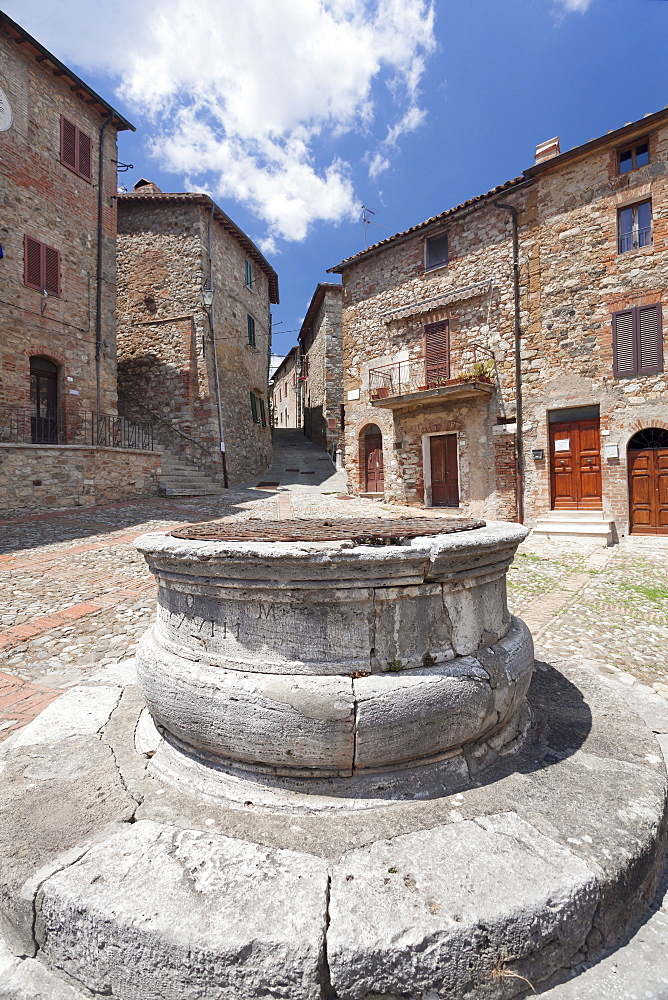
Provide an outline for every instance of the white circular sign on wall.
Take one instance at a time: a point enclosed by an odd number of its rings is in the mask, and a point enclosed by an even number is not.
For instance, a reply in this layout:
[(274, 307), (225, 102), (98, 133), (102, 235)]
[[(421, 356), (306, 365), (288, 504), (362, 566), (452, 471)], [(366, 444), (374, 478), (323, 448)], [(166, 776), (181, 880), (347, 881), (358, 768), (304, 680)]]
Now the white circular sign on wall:
[(4, 91), (0, 87), (0, 131), (8, 130), (11, 126), (13, 121), (13, 116), (10, 103)]

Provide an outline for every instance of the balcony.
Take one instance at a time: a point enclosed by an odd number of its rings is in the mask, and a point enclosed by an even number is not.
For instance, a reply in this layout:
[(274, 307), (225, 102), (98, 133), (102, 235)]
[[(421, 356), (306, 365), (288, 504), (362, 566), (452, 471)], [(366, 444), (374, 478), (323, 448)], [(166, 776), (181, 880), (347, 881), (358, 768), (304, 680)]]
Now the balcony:
[(153, 451), (153, 425), (114, 415), (104, 414), (93, 411), (84, 411), (75, 415), (67, 415), (66, 423), (60, 413), (43, 412), (38, 415), (34, 408), (14, 406), (1, 406), (0, 411), (0, 444), (72, 445), (117, 448)]
[(451, 352), (447, 360), (420, 356), (369, 370), (369, 389), (372, 406), (395, 409), (426, 405), (442, 405), (444, 401), (487, 397), (493, 392), (496, 379), (494, 356), (491, 351), (478, 345), (469, 345), (460, 352)]

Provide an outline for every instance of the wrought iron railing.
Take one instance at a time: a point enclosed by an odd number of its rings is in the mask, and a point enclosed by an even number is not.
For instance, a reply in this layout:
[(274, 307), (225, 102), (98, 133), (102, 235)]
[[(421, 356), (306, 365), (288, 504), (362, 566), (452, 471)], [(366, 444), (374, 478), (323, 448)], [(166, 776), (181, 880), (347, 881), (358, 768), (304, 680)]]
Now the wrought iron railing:
[(495, 375), (495, 363), (492, 351), (479, 345), (472, 344), (457, 352), (450, 352), (449, 357), (441, 359), (428, 358), (423, 355), (369, 370), (369, 389), (372, 400), (441, 388), (467, 381), (489, 383), (493, 382)]
[(0, 406), (0, 443), (13, 443), (98, 446), (152, 451), (154, 446), (152, 424), (128, 419), (120, 416), (88, 411), (67, 415), (65, 419), (62, 414), (37, 414), (32, 407)]
[(619, 238), (619, 254), (632, 250), (652, 245), (652, 233), (651, 226), (636, 229), (635, 231), (620, 233)]

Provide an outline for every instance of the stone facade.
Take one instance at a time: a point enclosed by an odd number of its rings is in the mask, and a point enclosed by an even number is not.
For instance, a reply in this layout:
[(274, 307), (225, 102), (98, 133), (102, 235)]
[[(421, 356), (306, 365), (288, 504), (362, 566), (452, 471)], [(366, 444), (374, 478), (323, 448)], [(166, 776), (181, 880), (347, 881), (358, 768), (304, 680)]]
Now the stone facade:
[(273, 425), (279, 428), (289, 428), (294, 429), (302, 427), (302, 393), (301, 368), (298, 372), (299, 349), (296, 345), (288, 353), (274, 373), (272, 378), (271, 399), (271, 406)]
[[(368, 489), (366, 432), (381, 432), (385, 495), (399, 502), (433, 504), (430, 437), (456, 436), (458, 503), (445, 502), (468, 514), (512, 519), (518, 516), (518, 479), (528, 525), (555, 506), (555, 487), (551, 474), (559, 459), (547, 432), (554, 421), (601, 419), (593, 463), (600, 454), (600, 495), (588, 504), (614, 523), (618, 537), (629, 532), (628, 442), (639, 429), (668, 428), (668, 381), (664, 342), (659, 342), (660, 370), (626, 377), (614, 367), (614, 312), (658, 304), (659, 330), (667, 280), (668, 212), (668, 114), (664, 110), (561, 155), (556, 141), (521, 177), (378, 244), (332, 269), (343, 277), (343, 357), (346, 467), (353, 493)], [(651, 235), (640, 248), (622, 244), (622, 210), (651, 202)], [(449, 369), (438, 379), (425, 356), (425, 335), (447, 328), (449, 340)], [(516, 358), (513, 269), (513, 217), (506, 205), (516, 208), (519, 255), (519, 354)], [(517, 462), (515, 362), (521, 367), (522, 411), (522, 460)], [(628, 149), (640, 150), (638, 166), (623, 171), (619, 159)]]
[[(3, 245), (0, 342), (0, 407), (30, 407), (30, 357), (41, 356), (49, 359), (58, 367), (58, 410), (65, 426), (84, 411), (116, 412), (115, 261), (117, 131), (133, 127), (46, 50), (5, 16), (0, 14), (0, 85), (11, 105), (13, 120), (10, 128), (0, 133), (0, 241)], [(26, 283), (24, 266), (25, 236), (57, 251), (58, 293), (48, 294)], [(78, 173), (61, 161), (61, 117), (75, 126), (83, 140), (91, 140), (90, 180), (80, 175), (89, 172), (83, 164)], [(100, 334), (96, 352), (98, 219), (98, 187), (100, 147), (103, 158)]]
[[(229, 485), (234, 485), (260, 474), (271, 461), (271, 438), (267, 401), (267, 387), (270, 341), (270, 304), (279, 301), (276, 274), (253, 244), (205, 194), (165, 194), (145, 182), (131, 194), (119, 196), (118, 287), (119, 405), (124, 415), (155, 420), (155, 433), (160, 443), (178, 457), (193, 463), (222, 483), (221, 434), (224, 441)], [(213, 306), (204, 306), (202, 288), (213, 288)]]
[(304, 421), (304, 433), (310, 440), (324, 448), (333, 456), (341, 446), (342, 424), (342, 285), (321, 282), (316, 289), (300, 331), (299, 342), (302, 358)]
[(87, 506), (146, 498), (157, 494), (160, 468), (160, 455), (154, 452), (129, 449), (75, 446), (50, 446), (7, 444), (0, 449), (0, 492), (6, 509), (43, 509)]

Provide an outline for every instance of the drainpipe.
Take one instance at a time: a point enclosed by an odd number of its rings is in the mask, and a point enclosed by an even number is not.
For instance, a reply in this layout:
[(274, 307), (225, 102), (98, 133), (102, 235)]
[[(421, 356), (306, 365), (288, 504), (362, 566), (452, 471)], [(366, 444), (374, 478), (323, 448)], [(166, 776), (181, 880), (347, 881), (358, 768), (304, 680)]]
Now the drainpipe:
[(214, 375), (216, 402), (218, 419), (220, 446), (224, 487), (229, 488), (227, 470), (220, 388), (216, 335), (215, 328), (215, 306), (213, 296), (214, 289), (213, 280), (212, 255), (212, 226), (214, 207), (212, 203), (208, 220), (207, 239), (209, 274), (208, 289), (212, 292), (211, 304), (209, 308), (209, 320), (213, 345)]
[(104, 194), (103, 190), (104, 174), (104, 160), (103, 149), (106, 129), (111, 123), (111, 115), (104, 120), (99, 133), (98, 195), (97, 244), (96, 293), (95, 340), (96, 390), (96, 409), (99, 414), (101, 410), (101, 369), (102, 347), (102, 267), (103, 245), (103, 208)]
[(516, 483), (517, 505), (517, 519), (519, 523), (524, 523), (524, 470), (522, 424), (523, 417), (522, 400), (521, 359), (521, 327), (520, 304), (519, 255), (518, 222), (518, 209), (513, 205), (499, 201), (494, 201), (495, 206), (510, 212), (512, 221), (513, 257), (514, 315), (514, 350), (515, 372), (516, 408)]

